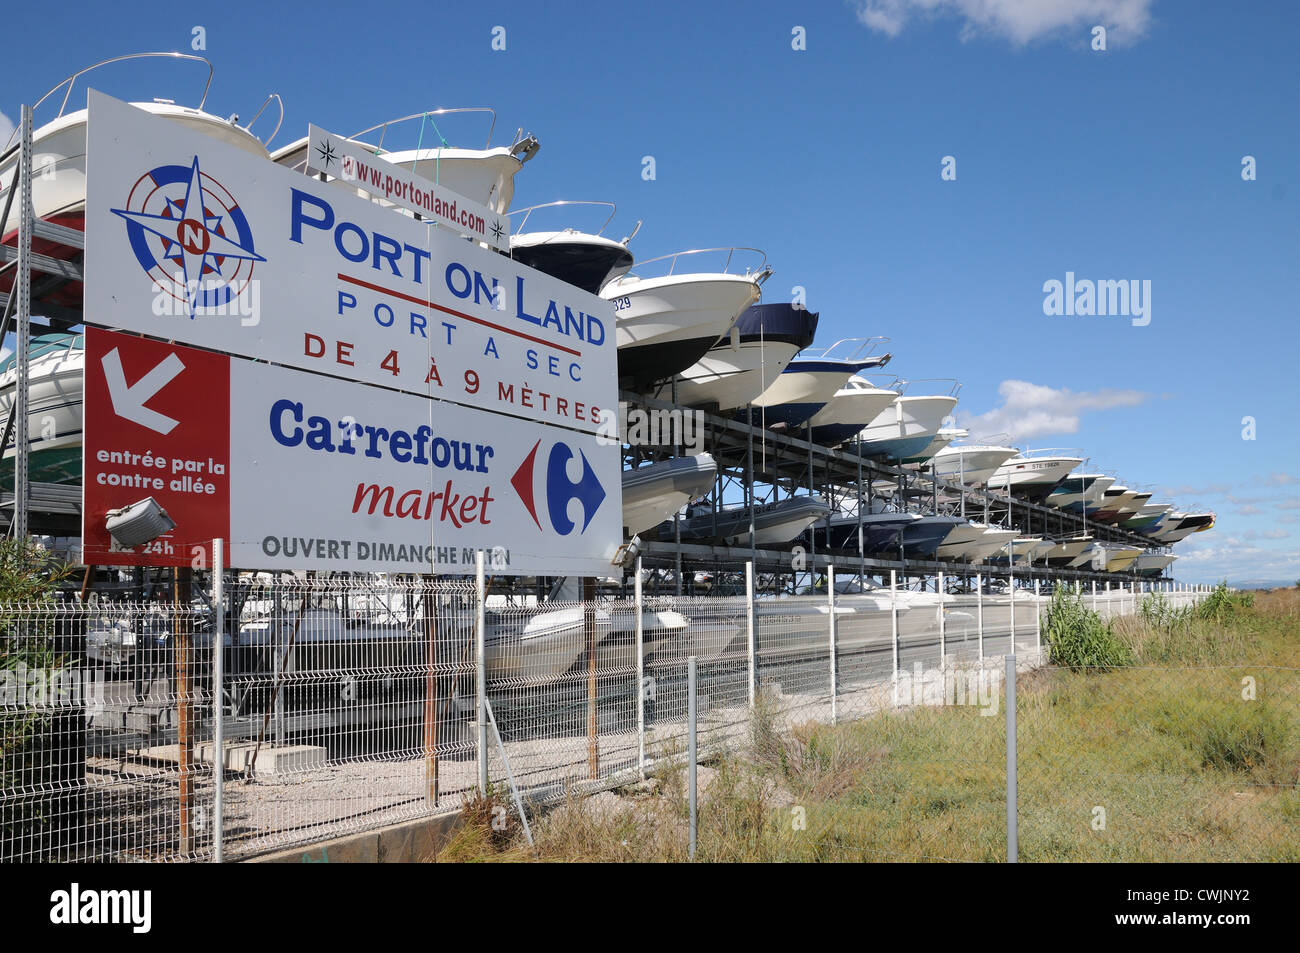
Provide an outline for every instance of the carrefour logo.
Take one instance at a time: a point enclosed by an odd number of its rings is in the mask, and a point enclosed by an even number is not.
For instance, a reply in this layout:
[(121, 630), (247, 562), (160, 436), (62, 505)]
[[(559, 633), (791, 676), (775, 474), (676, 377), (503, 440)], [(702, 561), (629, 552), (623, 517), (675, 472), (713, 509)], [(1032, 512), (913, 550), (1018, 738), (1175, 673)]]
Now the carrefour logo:
[[(569, 535), (577, 525), (570, 515), (570, 503), (576, 499), (582, 507), (582, 525), (579, 533), (584, 533), (607, 495), (585, 454), (580, 449), (578, 457), (582, 466), (581, 476), (576, 482), (569, 477), (568, 465), (575, 457), (573, 450), (565, 443), (557, 441), (550, 449), (544, 471), (544, 505), (550, 526), (561, 536)], [(538, 514), (535, 490), (537, 473), (537, 457), (541, 442), (539, 439), (510, 480), (512, 484), (538, 528), (543, 529)]]
[(254, 264), (266, 260), (254, 251), (253, 235), (247, 219), (233, 195), (217, 181), (201, 171), (197, 155), (190, 165), (163, 165), (146, 172), (131, 187), (125, 208), (111, 210), (126, 221), (128, 239), (140, 267), (152, 278), (155, 285), (183, 304), (191, 320), (201, 308), (226, 310), (251, 282)]

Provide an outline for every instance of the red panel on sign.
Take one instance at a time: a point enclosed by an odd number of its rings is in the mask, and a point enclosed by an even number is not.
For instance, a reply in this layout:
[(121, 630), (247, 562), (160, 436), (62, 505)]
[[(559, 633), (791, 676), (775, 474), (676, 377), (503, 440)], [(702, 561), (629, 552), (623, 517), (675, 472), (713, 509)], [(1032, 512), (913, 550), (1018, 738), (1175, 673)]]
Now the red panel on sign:
[[(86, 334), (83, 543), (87, 565), (212, 566), (212, 539), (229, 537), (230, 370), (227, 356), (88, 327)], [(152, 496), (177, 524), (172, 532), (133, 550), (116, 549), (105, 526), (108, 511), (135, 503)]]

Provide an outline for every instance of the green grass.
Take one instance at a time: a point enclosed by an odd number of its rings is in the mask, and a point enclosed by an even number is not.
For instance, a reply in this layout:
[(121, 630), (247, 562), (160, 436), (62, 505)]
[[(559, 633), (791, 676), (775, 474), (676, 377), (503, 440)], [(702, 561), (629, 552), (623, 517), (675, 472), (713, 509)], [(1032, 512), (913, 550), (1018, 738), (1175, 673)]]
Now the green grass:
[[(1181, 613), (1154, 601), (1135, 617), (1110, 626), (1100, 665), (1064, 665), (1021, 676), (1017, 683), (1020, 855), (1022, 861), (1300, 861), (1300, 591), (1270, 592), (1253, 601), (1225, 592), (1204, 609)], [(1002, 861), (1005, 853), (1004, 712), (988, 718), (969, 706), (891, 711), (836, 727), (809, 724), (783, 729), (771, 711), (756, 711), (747, 749), (713, 764), (701, 800), (698, 861), (800, 861), (923, 860)], [(565, 861), (684, 861), (687, 838), (678, 765), (674, 760), (650, 786), (656, 790), (577, 799), (535, 819), (536, 850), (528, 850), (516, 835), (481, 851), (474, 859)], [(1079, 640), (1075, 664), (1095, 657), (1094, 632)]]

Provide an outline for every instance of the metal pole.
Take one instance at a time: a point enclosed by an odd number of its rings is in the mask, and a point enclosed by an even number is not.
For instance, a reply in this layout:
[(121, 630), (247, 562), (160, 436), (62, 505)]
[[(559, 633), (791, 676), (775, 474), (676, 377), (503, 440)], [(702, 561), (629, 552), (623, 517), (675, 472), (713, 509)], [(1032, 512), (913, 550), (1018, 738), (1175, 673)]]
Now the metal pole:
[(827, 571), (828, 604), (829, 666), (831, 701), (831, 719), (832, 725), (837, 724), (837, 660), (836, 656), (837, 634), (835, 581), (835, 570), (833, 565), (828, 565)]
[(222, 863), (224, 859), (223, 839), (224, 815), (223, 809), (224, 757), (224, 705), (223, 700), (225, 619), (224, 566), (224, 540), (219, 538), (213, 540), (213, 598), (215, 613), (212, 668), (213, 726), (213, 780), (214, 786), (213, 819), (213, 863)]
[(1095, 579), (1091, 581), (1093, 608), (1094, 613), (1098, 613), (1097, 590), (1097, 585)]
[(897, 592), (897, 571), (890, 569), (892, 653), (893, 669), (892, 679), (893, 683), (893, 702), (896, 707), (898, 703), (898, 681), (900, 661)]
[(746, 609), (748, 701), (752, 712), (756, 701), (756, 678), (757, 673), (754, 591), (754, 563), (750, 560), (746, 565)]
[(16, 280), (18, 303), (16, 318), (17, 322), (16, 362), (17, 372), (14, 403), (15, 449), (13, 537), (24, 541), (28, 535), (29, 472), (28, 457), (30, 447), (28, 422), (31, 297), (31, 262), (34, 215), (32, 207), (32, 108), (24, 104), (20, 113), (21, 135), (19, 176), (21, 181), (18, 237), (18, 260)]
[(476, 743), (478, 783), (481, 792), (486, 794), (489, 784), (487, 722), (486, 707), (486, 674), (485, 651), (486, 625), (485, 603), (486, 599), (484, 553), (481, 549), (476, 552), (475, 574), (476, 588), (475, 666), (475, 676), (477, 703), (477, 736)]
[(940, 669), (943, 669), (946, 657), (946, 631), (943, 602), (944, 596), (944, 573), (939, 571), (937, 578), (938, 607), (937, 605), (940, 658)]
[(1041, 650), (1041, 612), (1040, 589), (1040, 581), (1035, 578), (1034, 582), (1035, 606), (1035, 621), (1036, 633), (1035, 646), (1036, 650)]
[(423, 624), (426, 647), (425, 697), (424, 714), (424, 748), (426, 795), (430, 807), (435, 808), (439, 797), (438, 724), (439, 693), (437, 680), (439, 659), (438, 655), (436, 609), (436, 595), (433, 574), (419, 576), (422, 583)]
[(1015, 596), (1014, 573), (1014, 549), (1015, 539), (1008, 543), (1009, 551), (1009, 588), (1010, 604), (1009, 609), (1010, 623), (1010, 642), (1008, 654), (1014, 655), (1015, 651)]
[(643, 597), (642, 574), (642, 561), (639, 555), (635, 563), (634, 595), (636, 626), (637, 700), (638, 766), (641, 777), (645, 780), (645, 688)]
[(1006, 751), (1006, 809), (1007, 831), (1007, 863), (1018, 863), (1017, 798), (1016, 701), (1016, 658), (1013, 652), (1005, 658)]
[(689, 857), (692, 861), (696, 856), (697, 839), (697, 762), (698, 758), (697, 741), (697, 657), (693, 655), (688, 658), (688, 769)]
[(977, 606), (977, 622), (979, 645), (979, 657), (981, 661), (984, 659), (984, 632), (983, 611), (982, 588), (982, 575), (977, 573), (976, 578)]

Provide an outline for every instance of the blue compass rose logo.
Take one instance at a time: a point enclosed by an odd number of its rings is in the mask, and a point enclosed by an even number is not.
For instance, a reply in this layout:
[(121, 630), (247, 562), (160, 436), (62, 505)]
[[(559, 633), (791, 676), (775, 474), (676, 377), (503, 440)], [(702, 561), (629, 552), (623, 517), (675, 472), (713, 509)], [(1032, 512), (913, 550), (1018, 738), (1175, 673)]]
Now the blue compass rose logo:
[(125, 208), (111, 210), (126, 221), (128, 239), (140, 266), (150, 275), (156, 287), (182, 303), (191, 320), (204, 309), (224, 309), (242, 293), (252, 279), (253, 265), (266, 259), (256, 253), (248, 221), (234, 197), (218, 181), (202, 173), (197, 155), (190, 166), (164, 164), (146, 173), (132, 186)]

